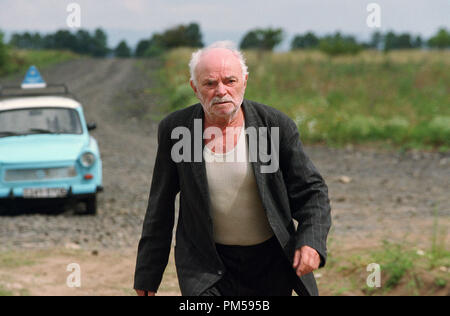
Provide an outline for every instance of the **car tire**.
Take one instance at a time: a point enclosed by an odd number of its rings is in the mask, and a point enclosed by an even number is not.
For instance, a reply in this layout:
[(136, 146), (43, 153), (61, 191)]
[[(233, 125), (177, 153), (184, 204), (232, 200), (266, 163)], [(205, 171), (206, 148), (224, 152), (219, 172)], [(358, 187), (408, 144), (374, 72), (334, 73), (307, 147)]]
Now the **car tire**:
[(98, 196), (94, 195), (85, 200), (86, 211), (85, 214), (88, 215), (96, 215), (97, 211), (97, 197)]

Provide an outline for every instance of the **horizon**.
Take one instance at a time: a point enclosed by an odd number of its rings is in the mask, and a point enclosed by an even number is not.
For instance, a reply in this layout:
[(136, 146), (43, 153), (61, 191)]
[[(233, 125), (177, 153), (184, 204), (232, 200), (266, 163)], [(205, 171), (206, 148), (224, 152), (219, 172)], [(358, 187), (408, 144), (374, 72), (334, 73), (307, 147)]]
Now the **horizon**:
[[(339, 2), (322, 0), (313, 1), (307, 0), (279, 0), (275, 3), (267, 1), (248, 0), (244, 2), (236, 0), (230, 0), (226, 3), (210, 3), (205, 0), (198, 0), (187, 3), (180, 0), (165, 1), (161, 0), (148, 1), (140, 0), (121, 1), (117, 0), (101, 0), (94, 2), (86, 0), (72, 1), (36, 0), (32, 2), (24, 0), (2, 0), (0, 4), (0, 30), (4, 32), (8, 41), (12, 33), (37, 32), (44, 34), (51, 33), (63, 29), (75, 32), (79, 29), (91, 31), (101, 27), (108, 35), (108, 46), (112, 48), (124, 39), (131, 48), (135, 48), (139, 40), (150, 38), (153, 34), (181, 24), (199, 23), (205, 46), (219, 40), (230, 40), (238, 44), (245, 34), (252, 29), (270, 27), (283, 29), (286, 34), (283, 41), (276, 50), (288, 50), (294, 36), (311, 31), (320, 36), (337, 32), (353, 36), (359, 41), (367, 41), (376, 30), (383, 33), (390, 31), (428, 38), (435, 34), (442, 27), (449, 28), (448, 15), (450, 11), (450, 2), (446, 0), (437, 0), (428, 3), (421, 0), (399, 0), (394, 3), (388, 0), (368, 1), (343, 0)], [(72, 29), (67, 25), (68, 5), (76, 3), (81, 9), (81, 27)], [(371, 3), (377, 3), (380, 8), (381, 23), (379, 28), (370, 28), (366, 22), (369, 13), (366, 6)]]
[[(125, 41), (130, 48), (134, 50), (140, 40), (149, 39), (156, 33), (165, 31), (156, 31), (147, 36), (144, 31), (126, 30), (115, 29), (110, 30), (99, 27), (107, 34), (108, 48), (115, 48), (121, 41)], [(201, 29), (202, 39), (205, 47), (217, 41), (230, 40), (238, 45), (246, 33), (253, 29), (249, 29), (241, 34), (228, 33), (228, 37), (226, 32), (216, 33), (205, 34)], [(0, 29), (5, 35), (5, 39), (8, 43), (12, 34), (17, 33), (22, 34), (26, 32), (33, 33), (39, 33), (42, 35), (46, 35), (61, 30), (66, 30), (75, 33), (79, 30), (75, 30), (68, 28), (62, 28), (57, 30), (51, 31), (27, 30), (10, 30)], [(321, 33), (311, 32), (320, 37), (327, 35), (335, 34), (337, 32), (346, 35), (354, 36), (358, 42), (365, 42), (370, 40), (370, 36), (377, 31), (375, 29), (371, 34), (353, 33), (344, 32), (338, 29), (337, 30)], [(296, 35), (303, 35), (310, 31), (306, 31), (302, 33), (288, 34), (285, 30), (283, 40), (275, 49), (275, 51), (289, 51), (291, 42)], [(397, 32), (394, 30), (388, 30), (380, 33), (384, 34), (391, 31), (398, 35), (402, 33), (409, 33), (412, 37), (421, 36), (423, 40), (426, 40), (437, 33), (439, 29), (447, 27), (443, 26), (437, 28), (435, 32), (426, 37), (419, 33), (410, 33), (406, 31), (402, 32)], [(92, 33), (95, 29), (82, 29)]]

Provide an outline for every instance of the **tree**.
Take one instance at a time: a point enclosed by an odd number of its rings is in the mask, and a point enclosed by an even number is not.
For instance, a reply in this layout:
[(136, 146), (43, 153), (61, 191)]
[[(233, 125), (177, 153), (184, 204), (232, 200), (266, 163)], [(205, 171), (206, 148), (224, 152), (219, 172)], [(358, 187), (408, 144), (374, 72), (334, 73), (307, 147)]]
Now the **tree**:
[(317, 48), (319, 44), (319, 39), (315, 34), (311, 32), (308, 32), (304, 35), (299, 35), (295, 36), (291, 43), (291, 50), (300, 49), (304, 49)]
[(334, 35), (330, 35), (326, 36), (320, 40), (319, 46), (320, 50), (327, 54), (331, 56), (346, 54), (355, 54), (359, 53), (362, 49), (362, 45), (358, 44), (355, 38), (351, 36), (343, 36), (340, 32), (336, 32)]
[(412, 43), (413, 48), (422, 48), (423, 46), (423, 41), (420, 35), (418, 36), (416, 36)]
[(114, 54), (116, 57), (123, 58), (127, 58), (131, 57), (131, 50), (127, 44), (125, 40), (122, 40), (114, 50)]
[(92, 40), (92, 44), (90, 52), (94, 57), (104, 57), (108, 54), (109, 50), (107, 46), (107, 36), (105, 32), (101, 29), (99, 28), (95, 30), (94, 35)]
[(136, 47), (135, 54), (136, 57), (144, 57), (146, 52), (150, 45), (150, 40), (142, 40), (140, 41), (139, 41)]
[(75, 52), (81, 54), (90, 54), (92, 49), (93, 44), (92, 42), (92, 38), (89, 32), (85, 30), (78, 30), (75, 35), (76, 39), (76, 43)]
[(162, 35), (156, 34), (160, 45), (167, 49), (179, 47), (203, 47), (202, 38), (199, 27), (197, 23), (192, 23), (186, 26), (181, 25), (174, 27), (165, 31)]
[(76, 45), (76, 36), (69, 32), (70, 31), (63, 30), (59, 30), (61, 31), (57, 31), (54, 35), (54, 49), (65, 50), (65, 49), (73, 51), (75, 51)]
[(397, 35), (393, 31), (389, 31), (383, 38), (383, 50), (386, 52), (395, 49), (406, 49), (421, 48), (423, 45), (422, 37), (418, 36), (414, 37), (408, 33), (404, 33)]
[(202, 36), (199, 25), (195, 23), (192, 23), (188, 25), (179, 25), (166, 30), (162, 33), (154, 33), (152, 37), (148, 40), (141, 40), (136, 47), (135, 56), (138, 57), (151, 57), (161, 55), (165, 50), (181, 47), (203, 47)]
[(383, 39), (383, 35), (379, 32), (377, 31), (372, 34), (371, 39), (369, 45), (370, 48), (376, 49), (380, 49), (380, 47), (382, 44)]
[(402, 33), (404, 34), (400, 34), (397, 38), (397, 43), (396, 48), (401, 49), (409, 49), (413, 48), (413, 44), (412, 42), (411, 35), (407, 33)]
[(428, 42), (429, 47), (441, 49), (450, 48), (450, 34), (445, 28), (441, 28), (436, 35), (429, 39)]
[(202, 41), (202, 36), (199, 25), (195, 23), (192, 23), (187, 26), (185, 33), (186, 39), (187, 37), (188, 45), (191, 47), (199, 48), (204, 46), (204, 45)]
[(13, 34), (10, 41), (10, 45), (20, 48), (27, 49), (44, 49), (69, 50), (81, 54), (86, 54), (98, 57), (104, 57), (109, 53), (109, 49), (107, 46), (107, 35), (102, 29), (98, 29), (92, 34), (85, 30), (80, 30), (73, 34), (66, 30), (59, 30), (54, 33), (43, 35), (39, 33), (33, 33), (26, 32), (22, 34), (16, 33)]
[(389, 51), (396, 48), (397, 44), (397, 38), (394, 32), (390, 31), (384, 37), (384, 46), (383, 48), (385, 52)]
[(270, 51), (274, 49), (278, 45), (282, 42), (284, 34), (282, 28), (275, 29), (270, 28), (266, 29), (257, 29), (249, 31), (243, 38), (241, 41), (240, 46), (241, 49), (257, 49), (265, 51)]
[(43, 47), (43, 39), (40, 33), (36, 32), (33, 36), (32, 43), (33, 41), (33, 49), (42, 49)]

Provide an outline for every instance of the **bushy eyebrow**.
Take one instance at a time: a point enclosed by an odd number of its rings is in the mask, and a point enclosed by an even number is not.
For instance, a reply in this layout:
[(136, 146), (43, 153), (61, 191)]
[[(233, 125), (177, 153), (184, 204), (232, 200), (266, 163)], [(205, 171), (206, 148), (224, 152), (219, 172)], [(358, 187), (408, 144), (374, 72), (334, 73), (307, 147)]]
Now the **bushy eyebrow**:
[[(203, 83), (216, 82), (218, 81), (214, 78), (205, 78), (203, 81)], [(224, 78), (227, 80), (233, 80), (231, 79), (237, 80), (237, 77), (233, 75), (234, 76), (230, 76)]]

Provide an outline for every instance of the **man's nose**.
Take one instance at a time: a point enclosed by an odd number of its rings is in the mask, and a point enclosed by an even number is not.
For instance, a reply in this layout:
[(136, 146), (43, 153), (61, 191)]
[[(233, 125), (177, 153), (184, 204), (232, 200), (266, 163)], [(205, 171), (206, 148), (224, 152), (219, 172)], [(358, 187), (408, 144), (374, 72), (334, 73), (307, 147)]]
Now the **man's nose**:
[(226, 95), (227, 93), (226, 88), (224, 84), (219, 82), (219, 83), (216, 88), (216, 95), (220, 97), (222, 97)]

